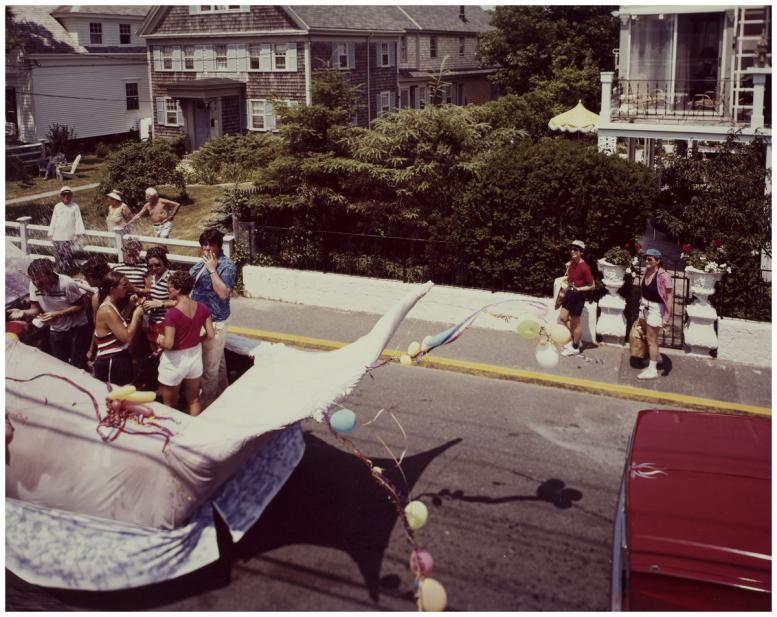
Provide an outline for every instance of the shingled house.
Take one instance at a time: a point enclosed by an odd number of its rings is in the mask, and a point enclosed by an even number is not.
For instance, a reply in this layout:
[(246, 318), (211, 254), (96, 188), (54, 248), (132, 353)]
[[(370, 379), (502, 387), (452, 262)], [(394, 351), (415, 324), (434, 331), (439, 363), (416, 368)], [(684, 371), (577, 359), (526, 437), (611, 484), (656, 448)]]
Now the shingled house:
[(353, 122), (366, 127), (375, 118), (400, 106), (422, 107), (429, 99), (429, 85), (438, 73), (445, 55), (448, 87), (443, 101), (461, 104), (488, 100), (491, 96), (490, 82), (474, 57), (478, 33), (488, 30), (488, 15), (478, 7), (342, 6), (285, 6), (201, 5), (197, 6), (162, 6), (151, 9), (138, 33), (147, 40), (154, 111), (154, 134), (172, 137), (185, 132), (188, 150), (195, 150), (209, 139), (238, 131), (271, 131), (278, 125), (270, 100), (273, 96), (298, 104), (311, 103), (313, 69), (328, 65), (344, 72), (352, 83), (360, 86), (360, 108)]
[(130, 5), (118, 6), (59, 6), (20, 5), (7, 7), (6, 35), (19, 41), (19, 46), (12, 45), (6, 52), (6, 135), (27, 143), (44, 139), (51, 124), (56, 123), (66, 125), (75, 130), (79, 138), (97, 137), (124, 133), (138, 129), (140, 119), (151, 115), (145, 41), (137, 37), (137, 30), (148, 10), (148, 6)]

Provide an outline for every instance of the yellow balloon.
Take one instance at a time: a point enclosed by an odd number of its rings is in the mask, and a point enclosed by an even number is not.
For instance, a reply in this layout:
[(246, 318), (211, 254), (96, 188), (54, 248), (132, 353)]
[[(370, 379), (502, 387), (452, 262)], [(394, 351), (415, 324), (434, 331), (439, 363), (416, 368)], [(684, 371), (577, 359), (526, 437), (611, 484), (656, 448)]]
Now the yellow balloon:
[(517, 325), (516, 330), (519, 335), (529, 340), (536, 338), (540, 334), (541, 327), (538, 321), (530, 317), (521, 319)]
[(108, 394), (107, 398), (110, 400), (120, 400), (124, 399), (136, 391), (136, 387), (132, 385), (126, 385), (119, 388), (114, 389)]
[(553, 342), (557, 344), (562, 345), (566, 344), (571, 338), (571, 334), (568, 328), (561, 324), (553, 324), (549, 329), (550, 338)]
[(155, 401), (156, 397), (156, 393), (152, 391), (135, 391), (124, 397), (123, 401), (124, 400), (135, 403), (147, 403)]
[(17, 334), (12, 332), (6, 332), (6, 338), (9, 339), (13, 339), (18, 340), (19, 338)]
[(420, 352), (421, 350), (421, 346), (417, 341), (413, 341), (409, 346), (408, 348), (408, 352), (407, 352), (409, 356), (413, 357), (417, 356)]
[(447, 604), (447, 595), (443, 586), (437, 580), (430, 578), (425, 578), (420, 583), (420, 606), (421, 610), (426, 612), (433, 611), (437, 612), (444, 610)]
[(410, 356), (407, 354), (402, 354), (400, 357), (400, 364), (404, 366), (409, 366), (412, 364), (412, 360)]
[(424, 503), (416, 500), (417, 501), (411, 501), (405, 508), (405, 512), (410, 528), (416, 530), (421, 528), (426, 524), (428, 517), (428, 510)]

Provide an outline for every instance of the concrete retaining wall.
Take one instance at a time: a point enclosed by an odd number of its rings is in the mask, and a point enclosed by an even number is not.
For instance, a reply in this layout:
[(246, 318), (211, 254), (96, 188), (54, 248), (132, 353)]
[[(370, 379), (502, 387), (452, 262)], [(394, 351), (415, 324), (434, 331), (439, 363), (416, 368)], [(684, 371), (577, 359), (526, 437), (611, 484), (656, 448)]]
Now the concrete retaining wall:
[(720, 359), (766, 367), (771, 367), (772, 348), (771, 344), (772, 338), (772, 324), (770, 323), (727, 318), (718, 318), (718, 358)]
[[(392, 303), (403, 296), (409, 285), (399, 281), (269, 267), (245, 266), (243, 270), (244, 292), (246, 296), (352, 311), (383, 314)], [(544, 318), (553, 323), (557, 320), (558, 311), (553, 311), (553, 304), (550, 298), (538, 298), (517, 294), (436, 285), (430, 292), (409, 314), (409, 318), (451, 325), (459, 322), (486, 305), (506, 300), (525, 300), (544, 303), (546, 307)], [(474, 322), (476, 327), (498, 330), (511, 330), (515, 328), (515, 319), (509, 323), (485, 312)], [(596, 304), (589, 303), (583, 313), (584, 331), (583, 340), (591, 342), (595, 337)], [(514, 315), (520, 314), (520, 307), (506, 304), (503, 313)]]

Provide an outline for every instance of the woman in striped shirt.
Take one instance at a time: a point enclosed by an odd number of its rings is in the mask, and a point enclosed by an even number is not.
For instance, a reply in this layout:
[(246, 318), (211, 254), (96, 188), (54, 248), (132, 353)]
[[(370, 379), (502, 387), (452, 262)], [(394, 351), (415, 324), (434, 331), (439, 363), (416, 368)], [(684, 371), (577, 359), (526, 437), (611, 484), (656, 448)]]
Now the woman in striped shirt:
[(157, 352), (161, 350), (156, 343), (159, 335), (164, 333), (163, 321), (165, 317), (166, 309), (176, 305), (170, 299), (168, 287), (168, 280), (171, 272), (167, 258), (167, 248), (159, 246), (150, 248), (146, 255), (146, 263), (148, 267), (148, 273), (145, 280), (145, 289), (151, 297), (143, 302), (143, 308), (149, 316), (149, 325), (146, 335), (148, 341)]
[(93, 368), (94, 376), (99, 380), (117, 385), (126, 385), (133, 380), (133, 367), (128, 345), (140, 327), (143, 311), (137, 304), (137, 298), (133, 296), (129, 302), (132, 312), (129, 326), (122, 316), (119, 308), (124, 302), (130, 292), (130, 285), (127, 277), (115, 271), (111, 271), (103, 278), (99, 293), (100, 305), (97, 311), (95, 323), (95, 333), (96, 353)]
[(145, 286), (145, 278), (147, 273), (147, 269), (140, 259), (140, 253), (142, 248), (142, 244), (134, 238), (125, 238), (122, 243), (122, 252), (124, 261), (113, 267), (114, 271), (118, 272), (126, 276), (130, 285), (130, 292), (134, 294), (142, 293)]

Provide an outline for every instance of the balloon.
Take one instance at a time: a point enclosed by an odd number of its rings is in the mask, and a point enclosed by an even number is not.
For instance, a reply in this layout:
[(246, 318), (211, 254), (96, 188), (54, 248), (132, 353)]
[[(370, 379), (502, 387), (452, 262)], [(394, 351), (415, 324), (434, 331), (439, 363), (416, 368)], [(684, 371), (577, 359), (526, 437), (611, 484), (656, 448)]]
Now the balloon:
[(409, 346), (407, 352), (409, 356), (414, 357), (418, 355), (418, 354), (421, 350), (421, 346), (417, 341), (413, 341)]
[(330, 425), (332, 429), (339, 433), (347, 433), (354, 429), (356, 421), (356, 415), (352, 410), (343, 408), (345, 409), (340, 409), (333, 414), (330, 419)]
[(426, 578), (420, 582), (420, 606), (422, 611), (443, 611), (447, 603), (447, 595), (445, 589), (436, 579)]
[(407, 354), (402, 354), (400, 357), (400, 364), (404, 366), (408, 366), (412, 364), (412, 358)]
[(14, 339), (18, 340), (19, 338), (17, 334), (13, 332), (6, 332), (5, 334), (7, 339)]
[(432, 336), (428, 336), (423, 339), (423, 341), (421, 345), (421, 351), (424, 352), (428, 352), (430, 349), (430, 341), (432, 340)]
[(410, 560), (410, 564), (409, 564), (411, 572), (416, 573), (420, 570), (421, 575), (425, 576), (429, 574), (433, 568), (434, 564), (433, 558), (429, 552), (425, 550), (419, 550), (412, 552)]
[(135, 403), (147, 403), (155, 401), (156, 397), (156, 393), (152, 391), (136, 391), (130, 393), (122, 398), (122, 400)]
[(564, 345), (571, 340), (571, 334), (568, 328), (561, 324), (553, 324), (549, 330), (550, 337), (553, 342), (559, 345)]
[(110, 392), (107, 397), (110, 400), (120, 400), (125, 398), (136, 391), (136, 387), (133, 385), (126, 385), (115, 389)]
[(517, 325), (516, 329), (518, 334), (528, 340), (531, 340), (535, 338), (539, 335), (541, 328), (539, 322), (532, 318), (523, 318)]
[(427, 338), (429, 339), (428, 344), (429, 348), (432, 349), (442, 344), (446, 340), (457, 330), (458, 326), (452, 326), (452, 327), (443, 332), (433, 336)]
[(548, 369), (555, 368), (559, 362), (559, 353), (557, 349), (554, 345), (547, 343), (543, 344), (538, 344), (535, 354), (536, 360), (541, 367)]
[(407, 504), (405, 508), (405, 512), (410, 528), (414, 530), (420, 529), (426, 524), (428, 517), (428, 510), (423, 502), (415, 500)]

